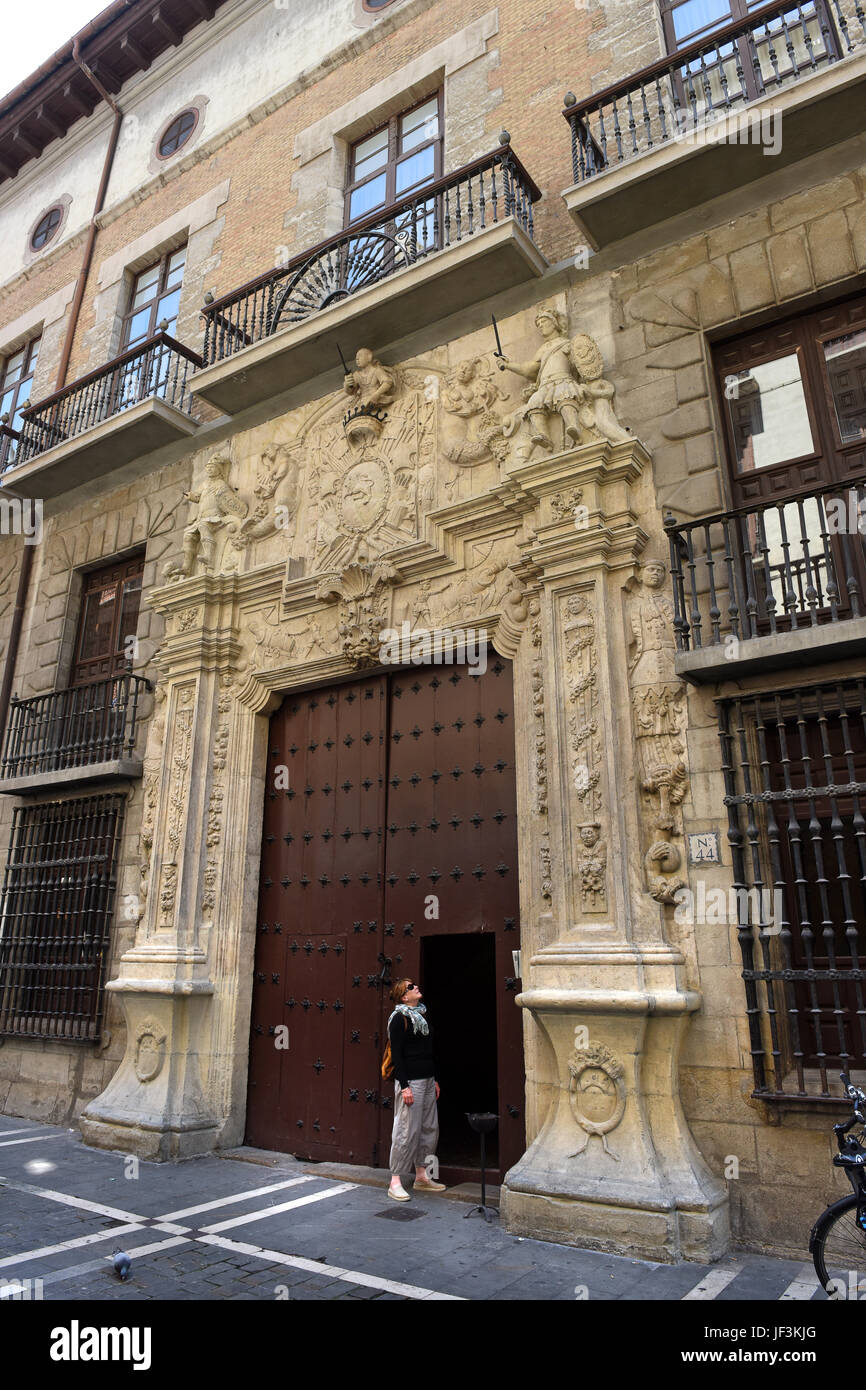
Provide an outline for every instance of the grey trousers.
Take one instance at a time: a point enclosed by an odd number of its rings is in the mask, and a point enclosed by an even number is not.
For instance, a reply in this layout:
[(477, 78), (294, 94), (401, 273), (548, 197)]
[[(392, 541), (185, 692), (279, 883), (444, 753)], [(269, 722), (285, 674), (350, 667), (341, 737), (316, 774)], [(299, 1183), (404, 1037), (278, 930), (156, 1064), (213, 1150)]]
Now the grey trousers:
[(407, 1106), (403, 1101), (399, 1082), (395, 1080), (395, 1109), (389, 1165), (392, 1176), (413, 1173), (417, 1167), (423, 1167), (428, 1156), (435, 1154), (439, 1136), (439, 1128), (434, 1078), (409, 1081), (414, 1099), (413, 1104)]

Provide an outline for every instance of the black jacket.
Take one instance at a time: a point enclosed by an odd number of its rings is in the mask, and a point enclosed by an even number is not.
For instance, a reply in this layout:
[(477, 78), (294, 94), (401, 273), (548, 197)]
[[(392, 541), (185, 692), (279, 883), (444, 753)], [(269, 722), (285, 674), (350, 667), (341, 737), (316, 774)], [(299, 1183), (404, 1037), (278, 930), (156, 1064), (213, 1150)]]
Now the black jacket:
[(428, 1017), (428, 1034), (415, 1033), (411, 1019), (397, 1011), (389, 1026), (389, 1035), (394, 1074), (401, 1088), (405, 1089), (411, 1081), (435, 1077), (433, 1031)]

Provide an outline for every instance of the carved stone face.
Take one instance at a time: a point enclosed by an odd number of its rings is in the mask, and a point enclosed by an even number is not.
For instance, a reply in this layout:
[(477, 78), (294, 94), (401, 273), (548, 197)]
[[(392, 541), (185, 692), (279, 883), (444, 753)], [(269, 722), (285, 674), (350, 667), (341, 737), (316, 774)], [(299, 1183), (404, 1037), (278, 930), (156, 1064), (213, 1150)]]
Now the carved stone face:
[(598, 828), (593, 825), (586, 825), (579, 828), (579, 832), (581, 841), (585, 847), (591, 848), (597, 843), (599, 836)]
[(474, 372), (474, 364), (471, 360), (467, 360), (458, 365), (457, 372), (457, 379), (462, 382), (467, 382), (472, 379)]
[(666, 575), (666, 571), (664, 566), (657, 562), (650, 562), (643, 567), (642, 576), (643, 583), (653, 589), (658, 589), (664, 583)]
[(355, 359), (356, 365), (360, 370), (369, 366), (372, 361), (372, 352), (368, 349), (362, 348), (358, 350)]
[(558, 325), (553, 317), (547, 313), (539, 313), (535, 320), (536, 325), (544, 337), (547, 338), (558, 332)]

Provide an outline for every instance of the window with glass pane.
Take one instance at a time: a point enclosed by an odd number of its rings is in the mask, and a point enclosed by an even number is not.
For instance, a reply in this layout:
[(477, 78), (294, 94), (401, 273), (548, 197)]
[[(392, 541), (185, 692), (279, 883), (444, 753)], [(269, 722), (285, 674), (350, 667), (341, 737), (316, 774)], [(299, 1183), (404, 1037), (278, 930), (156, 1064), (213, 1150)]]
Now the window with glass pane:
[[(359, 140), (350, 151), (345, 217), (349, 226), (412, 195), (440, 177), (442, 152), (440, 95), (436, 94)], [(430, 249), (435, 241), (433, 201), (420, 202), (374, 230), (386, 231), (392, 236), (405, 231), (415, 248)]]
[(128, 311), (124, 319), (123, 348), (129, 348), (154, 336), (163, 320), (168, 320), (167, 332), (173, 335), (176, 325), (187, 248), (184, 247), (165, 256), (155, 265), (139, 273), (132, 284)]
[(866, 330), (861, 330), (823, 343), (823, 353), (840, 437), (843, 443), (866, 438)]
[(755, 366), (736, 374), (735, 382), (730, 383), (728, 404), (737, 457), (737, 467), (741, 471), (765, 468), (812, 453), (814, 446), (799, 358), (795, 352)]
[[(129, 309), (124, 321), (123, 350), (145, 342), (161, 331), (174, 335), (176, 327), (186, 256), (186, 246), (166, 255), (156, 264), (139, 273), (131, 286)], [(143, 358), (136, 359), (120, 368), (115, 387), (115, 399), (112, 403), (112, 410), (124, 409), (153, 395), (164, 395), (171, 362), (170, 352), (166, 348), (156, 347)]]
[[(0, 419), (15, 431), (20, 431), (22, 424), (21, 409), (31, 398), (33, 378), (38, 357), (40, 339), (36, 338), (7, 358), (0, 373)], [(14, 459), (17, 441), (5, 438), (0, 444), (2, 462), (7, 465)]]
[(840, 55), (824, 9), (818, 9), (823, 0), (807, 0), (751, 28), (747, 22), (754, 11), (765, 7), (765, 0), (661, 0), (663, 26), (669, 54), (700, 43), (721, 29), (740, 21), (741, 33), (735, 38), (705, 49), (682, 68), (676, 78), (679, 101), (698, 119), (743, 100), (753, 100), (784, 79), (814, 70)]
[(143, 558), (138, 557), (89, 573), (84, 579), (74, 664), (70, 680), (70, 687), (98, 680), (104, 680), (127, 670), (127, 640), (136, 634), (142, 587)]

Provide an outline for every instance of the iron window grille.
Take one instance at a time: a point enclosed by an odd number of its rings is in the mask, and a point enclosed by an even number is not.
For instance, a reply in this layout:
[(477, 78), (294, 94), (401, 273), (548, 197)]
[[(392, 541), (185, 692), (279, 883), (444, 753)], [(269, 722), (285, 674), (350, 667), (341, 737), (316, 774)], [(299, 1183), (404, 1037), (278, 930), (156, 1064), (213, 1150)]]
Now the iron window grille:
[(756, 1096), (766, 1100), (796, 1098), (827, 1102), (833, 1099), (828, 1080), (840, 1071), (866, 1068), (866, 1011), (864, 1003), (866, 928), (866, 680), (856, 678), (717, 701), (733, 867), (733, 904), (741, 953)]
[(125, 801), (124, 794), (109, 794), (15, 808), (0, 911), (0, 1035), (99, 1043), (103, 1024), (105, 974), (109, 958), (110, 926), (116, 888), (117, 862)]

